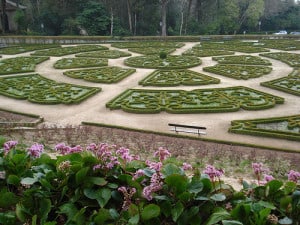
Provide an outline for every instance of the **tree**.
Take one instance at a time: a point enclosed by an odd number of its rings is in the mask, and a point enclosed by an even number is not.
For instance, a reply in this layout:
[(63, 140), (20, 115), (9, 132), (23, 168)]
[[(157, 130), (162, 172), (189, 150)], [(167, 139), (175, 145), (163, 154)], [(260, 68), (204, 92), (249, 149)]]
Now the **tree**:
[(7, 25), (6, 27), (7, 22), (6, 9), (6, 0), (1, 0), (1, 17), (2, 33), (4, 34), (6, 31)]
[(161, 36), (165, 37), (166, 35), (167, 37), (167, 20), (166, 22), (167, 14), (167, 6), (169, 2), (169, 0), (160, 0), (161, 12)]

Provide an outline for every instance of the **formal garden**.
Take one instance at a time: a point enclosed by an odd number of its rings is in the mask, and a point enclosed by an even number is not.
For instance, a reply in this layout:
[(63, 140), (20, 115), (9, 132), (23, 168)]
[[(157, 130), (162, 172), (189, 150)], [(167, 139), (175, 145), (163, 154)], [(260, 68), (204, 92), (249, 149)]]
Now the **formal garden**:
[[(214, 225), (290, 224), (298, 225), (300, 220), (300, 180), (299, 165), (272, 157), (258, 158), (250, 149), (246, 154), (236, 150), (236, 154), (221, 152), (217, 153), (217, 147), (211, 147), (202, 158), (195, 155), (180, 158), (183, 150), (188, 151), (200, 139), (182, 135), (186, 145), (176, 141), (177, 135), (161, 133), (161, 139), (155, 139), (146, 131), (124, 131), (118, 135), (109, 129), (93, 134), (85, 125), (81, 128), (65, 127), (61, 136), (61, 128), (48, 128), (39, 116), (0, 109), (4, 121), (22, 120), (29, 116), (30, 123), (22, 122), (6, 127), (8, 123), (1, 123), (0, 158), (0, 224), (43, 224), (47, 225), (76, 224), (197, 224)], [(259, 84), (263, 87), (289, 94), (299, 96), (299, 54), (288, 52), (269, 52), (271, 48), (283, 51), (299, 50), (299, 41), (283, 40), (239, 41), (235, 40), (211, 41), (206, 40), (179, 55), (171, 54), (186, 44), (179, 42), (112, 42), (113, 51), (101, 44), (68, 46), (15, 45), (1, 49), (0, 54), (11, 56), (1, 60), (0, 94), (9, 98), (23, 100), (40, 105), (79, 105), (104, 92), (93, 84), (113, 85), (120, 83), (134, 75), (138, 69), (153, 69), (153, 71), (138, 80), (139, 88), (129, 88), (103, 103), (108, 110), (140, 115), (165, 113), (182, 115), (220, 113), (228, 114), (243, 111), (257, 112), (278, 107), (286, 102), (284, 97), (241, 85), (237, 86), (211, 88), (204, 85), (219, 85), (223, 79), (215, 78), (214, 74), (232, 78), (243, 81), (264, 76), (272, 72), (272, 63), (265, 58), (281, 61), (294, 68), (293, 73)], [(300, 142), (300, 116), (296, 114), (278, 117), (266, 116), (262, 118), (232, 121), (228, 132), (239, 135), (260, 136)], [(62, 57), (53, 62), (53, 69), (63, 69), (61, 76), (70, 78), (70, 83), (55, 81), (33, 72), (37, 66), (53, 57)], [(239, 170), (251, 178), (250, 182), (242, 178), (240, 191), (234, 188), (222, 179), (228, 173), (237, 174)], [(219, 64), (203, 68), (203, 73), (194, 71), (204, 61), (199, 57), (210, 57)], [(38, 133), (31, 136), (33, 142), (13, 139), (24, 134), (29, 126), (31, 133), (36, 127)], [(118, 59), (124, 57), (124, 67), (109, 65), (108, 59)], [(71, 84), (71, 79), (91, 82), (91, 86)], [(121, 145), (129, 143), (133, 146), (133, 152)], [(175, 151), (169, 151), (163, 144), (168, 143)], [(144, 55), (131, 57), (131, 48), (133, 52)], [(133, 132), (144, 133), (143, 139)], [(27, 52), (31, 56), (16, 56)], [(204, 151), (203, 146), (192, 150)], [(101, 124), (84, 123), (101, 127)], [(86, 143), (94, 136), (94, 142)], [(296, 162), (299, 153), (294, 153)], [(243, 55), (233, 55), (237, 51)], [(260, 56), (251, 56), (255, 52)], [(169, 137), (174, 139), (166, 142)], [(82, 144), (77, 142), (85, 140)]]

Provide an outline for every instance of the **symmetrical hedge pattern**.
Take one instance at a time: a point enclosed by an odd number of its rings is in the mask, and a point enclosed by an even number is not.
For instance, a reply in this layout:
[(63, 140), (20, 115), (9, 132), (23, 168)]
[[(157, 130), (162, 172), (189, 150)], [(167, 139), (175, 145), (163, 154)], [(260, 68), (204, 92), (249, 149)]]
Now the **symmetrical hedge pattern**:
[(13, 55), (22, 53), (27, 52), (34, 51), (42, 49), (55, 48), (59, 47), (61, 45), (51, 44), (46, 44), (48, 45), (42, 44), (28, 44), (26, 45), (18, 45), (10, 46), (3, 48), (0, 49), (0, 54), (2, 54)]
[(99, 58), (107, 58), (114, 59), (122, 57), (126, 57), (131, 56), (131, 54), (123, 51), (115, 50), (99, 50), (101, 51), (97, 51), (87, 52), (74, 55), (77, 57), (82, 57)]
[(295, 69), (292, 73), (285, 77), (280, 78), (273, 80), (265, 82), (262, 82), (261, 85), (264, 86), (275, 89), (292, 94), (300, 96), (300, 69), (296, 70)]
[(200, 73), (189, 70), (156, 70), (148, 76), (139, 82), (140, 85), (147, 86), (158, 86), (165, 87), (169, 86), (190, 85), (199, 85), (216, 84), (220, 83), (220, 80)]
[(144, 68), (165, 69), (181, 69), (188, 68), (200, 65), (202, 61), (198, 58), (193, 56), (184, 56), (172, 55), (168, 55), (166, 59), (162, 59), (157, 55), (148, 55), (146, 56), (141, 56), (131, 57), (125, 60), (124, 63), (129, 66), (134, 67)]
[(300, 141), (300, 114), (291, 116), (281, 117), (265, 118), (249, 120), (235, 120), (231, 122), (231, 127), (229, 130), (230, 132), (235, 133), (252, 135), (261, 136), (265, 136), (275, 138), (289, 139), (291, 140)]
[(142, 41), (138, 42), (124, 42), (114, 43), (110, 45), (113, 47), (125, 49), (134, 48), (146, 48), (150, 47), (159, 48), (179, 48), (184, 46), (184, 44), (180, 42), (167, 42), (163, 41), (157, 42), (159, 41), (155, 41), (145, 42)]
[(35, 70), (35, 66), (40, 63), (45, 61), (49, 59), (49, 57), (18, 57), (14, 58), (10, 58), (4, 59), (0, 61), (0, 74), (10, 74), (21, 73), (32, 72)]
[(130, 48), (129, 51), (141, 54), (146, 55), (158, 54), (160, 52), (164, 52), (168, 54), (169, 54), (175, 51), (177, 49), (175, 48), (164, 48), (152, 47), (148, 47), (146, 48)]
[(272, 65), (270, 61), (257, 56), (245, 55), (236, 55), (234, 56), (215, 57), (212, 57), (212, 59), (222, 64), (238, 64), (255, 65)]
[(285, 51), (300, 50), (300, 42), (297, 40), (282, 39), (280, 40), (270, 40), (264, 39), (266, 40), (262, 40), (259, 42), (261, 45), (261, 46), (272, 49), (276, 49)]
[(222, 112), (228, 112), (237, 111), (241, 108), (245, 110), (260, 110), (273, 107), (277, 104), (283, 104), (284, 99), (276, 96), (245, 87), (240, 86), (234, 87), (215, 89), (198, 89), (190, 91), (180, 90), (152, 90), (130, 89), (108, 102), (106, 106), (111, 109), (121, 109), (127, 112), (136, 113), (157, 113), (164, 111), (171, 113), (199, 113)]
[(200, 57), (218, 56), (219, 55), (231, 55), (236, 54), (232, 51), (223, 50), (211, 49), (207, 49), (193, 48), (191, 49), (186, 50), (188, 51), (183, 52), (183, 55), (190, 55)]
[(77, 79), (83, 79), (87, 81), (93, 82), (104, 83), (114, 83), (118, 82), (136, 71), (135, 69), (129, 69), (117, 67), (102, 67), (104, 68), (92, 69), (80, 70), (76, 70), (68, 71), (64, 72), (64, 75)]
[(230, 77), (236, 79), (241, 79), (245, 80), (253, 78), (255, 78), (268, 74), (272, 71), (272, 67), (261, 66), (241, 65), (220, 64), (216, 64), (218, 65), (203, 68), (204, 71), (210, 72), (228, 77)]
[(40, 50), (33, 53), (30, 55), (43, 56), (61, 56), (79, 53), (82, 52), (94, 51), (101, 50), (107, 50), (108, 48), (104, 46), (98, 45), (80, 45), (76, 46), (72, 46), (56, 48), (48, 49), (44, 50)]
[(274, 59), (279, 60), (291, 66), (292, 67), (300, 67), (300, 54), (284, 52), (273, 52), (275, 53), (270, 53), (260, 54), (261, 56), (268, 57)]
[(18, 99), (26, 99), (31, 102), (35, 103), (44, 104), (71, 104), (78, 103), (93, 95), (97, 93), (102, 89), (99, 88), (82, 86), (64, 83), (58, 83), (52, 80), (47, 79), (43, 77), (38, 74), (31, 74), (31, 75), (0, 78), (0, 94), (10, 97)]
[(94, 67), (108, 66), (108, 61), (107, 59), (95, 58), (64, 58), (59, 60), (54, 64), (54, 68), (59, 69), (66, 69), (77, 68)]

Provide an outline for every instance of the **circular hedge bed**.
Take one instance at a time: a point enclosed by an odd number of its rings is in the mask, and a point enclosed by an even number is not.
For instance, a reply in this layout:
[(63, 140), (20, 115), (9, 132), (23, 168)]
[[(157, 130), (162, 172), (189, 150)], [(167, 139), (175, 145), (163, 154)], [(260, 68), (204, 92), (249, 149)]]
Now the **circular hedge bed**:
[(157, 55), (149, 55), (145, 56), (141, 56), (131, 57), (127, 59), (124, 61), (127, 66), (142, 68), (164, 69), (180, 69), (193, 67), (197, 66), (201, 64), (201, 60), (198, 58), (194, 56), (187, 56), (169, 55), (164, 59), (161, 58)]
[(108, 61), (107, 59), (89, 58), (64, 58), (59, 60), (54, 64), (54, 68), (59, 69), (68, 69), (75, 68), (92, 67), (108, 66)]

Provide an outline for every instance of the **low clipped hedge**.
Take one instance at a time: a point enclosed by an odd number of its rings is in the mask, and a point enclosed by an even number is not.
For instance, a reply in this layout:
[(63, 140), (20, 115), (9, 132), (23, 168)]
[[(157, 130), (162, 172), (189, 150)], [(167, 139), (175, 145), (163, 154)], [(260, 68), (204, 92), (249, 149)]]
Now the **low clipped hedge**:
[(209, 72), (217, 74), (236, 79), (241, 80), (239, 79), (247, 80), (253, 78), (261, 77), (262, 76), (268, 74), (272, 71), (272, 67), (262, 66), (242, 65), (222, 64), (216, 64), (218, 65), (203, 68), (203, 71)]
[(61, 45), (54, 44), (50, 44), (46, 45), (42, 44), (30, 44), (24, 45), (25, 44), (21, 45), (14, 45), (5, 47), (0, 49), (0, 54), (14, 55), (17, 54), (33, 51), (42, 49), (55, 48), (59, 47)]
[(259, 41), (264, 47), (272, 49), (276, 49), (285, 51), (300, 50), (300, 43), (297, 36), (295, 39), (279, 39), (281, 40), (272, 39), (266, 40), (268, 39), (261, 40)]
[(94, 67), (108, 66), (108, 61), (107, 59), (91, 58), (64, 58), (59, 60), (53, 65), (55, 69), (68, 69), (77, 68)]
[(142, 68), (164, 69), (181, 69), (193, 67), (197, 66), (201, 64), (201, 60), (198, 58), (194, 56), (188, 56), (168, 55), (166, 59), (162, 59), (157, 55), (148, 55), (146, 56), (139, 56), (127, 58), (124, 62), (127, 66)]
[(109, 58), (114, 59), (122, 57), (126, 57), (131, 56), (131, 54), (123, 51), (115, 50), (99, 50), (101, 51), (96, 51), (81, 53), (74, 55), (77, 57), (82, 57), (99, 58)]
[(118, 67), (101, 67), (103, 68), (91, 69), (79, 70), (65, 71), (63, 74), (69, 77), (77, 79), (83, 79), (87, 81), (101, 83), (114, 83), (118, 82), (132, 74), (137, 71), (135, 69), (131, 69)]
[(223, 112), (228, 112), (237, 111), (241, 108), (248, 110), (260, 110), (273, 107), (277, 104), (283, 104), (284, 99), (276, 96), (245, 87), (240, 86), (240, 87), (221, 88), (213, 89), (197, 89), (192, 91), (176, 90), (155, 90), (129, 89), (117, 96), (105, 105), (112, 110), (117, 109), (121, 109), (127, 112), (138, 113), (157, 113), (161, 111), (165, 111), (171, 113), (200, 113)]
[(189, 85), (193, 86), (194, 85), (199, 85), (216, 84), (220, 83), (220, 80), (191, 70), (156, 70), (145, 78), (140, 81), (139, 82), (140, 85), (147, 86), (152, 86), (165, 87), (170, 86)]
[(261, 118), (249, 120), (235, 120), (231, 122), (231, 127), (229, 128), (229, 132), (241, 134), (253, 135), (258, 136), (264, 136), (268, 137), (286, 139), (296, 141), (300, 141), (300, 132), (299, 134), (300, 126), (299, 122), (300, 118), (300, 115), (295, 115), (291, 116), (279, 117), (265, 118)]
[(279, 60), (293, 67), (300, 67), (300, 54), (284, 52), (273, 52), (275, 53), (271, 53), (259, 54), (262, 56), (274, 59)]
[(175, 51), (176, 49), (177, 48), (157, 47), (150, 47), (142, 48), (138, 47), (140, 48), (130, 48), (128, 49), (129, 51), (145, 55), (150, 55), (157, 54), (159, 52), (164, 52), (168, 54), (169, 54)]
[(151, 47), (156, 48), (179, 48), (184, 46), (184, 44), (180, 42), (176, 42), (160, 41), (138, 41), (134, 42), (120, 42), (112, 43), (111, 46), (114, 47), (123, 49), (136, 48), (147, 48)]
[(237, 64), (256, 65), (272, 65), (270, 61), (257, 56), (247, 55), (237, 55), (233, 56), (215, 57), (213, 57), (211, 58), (221, 64)]
[(19, 76), (15, 76), (3, 78), (0, 78), (0, 94), (13, 98), (27, 100), (34, 103), (43, 104), (77, 104), (81, 102), (87, 98), (97, 93), (102, 90), (99, 88), (89, 87), (69, 84), (65, 83), (58, 83), (52, 80), (44, 78), (38, 74), (29, 74), (31, 75)]
[(295, 95), (300, 96), (300, 70), (298, 69), (297, 69), (292, 72), (292, 73), (285, 77), (283, 77), (273, 80), (265, 82), (259, 83), (263, 86), (278, 90)]
[(221, 55), (231, 55), (236, 54), (232, 51), (223, 50), (211, 49), (207, 49), (191, 48), (193, 49), (189, 49), (184, 52), (183, 51), (183, 55), (188, 55), (200, 57), (205, 57)]
[(22, 56), (20, 57), (10, 58), (2, 59), (0, 62), (0, 75), (8, 74), (23, 73), (30, 72), (34, 72), (35, 68), (36, 65), (45, 61), (49, 59), (49, 57), (32, 57)]

